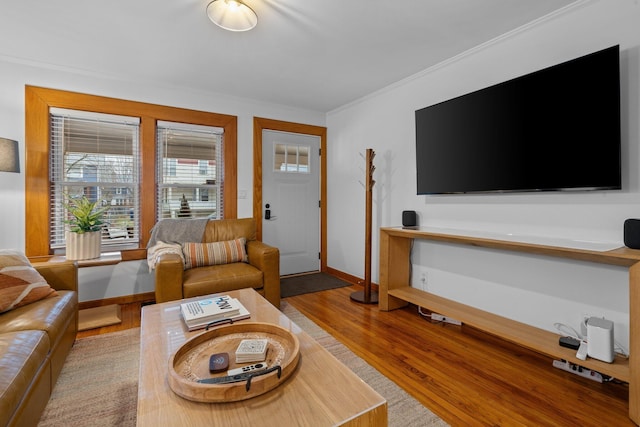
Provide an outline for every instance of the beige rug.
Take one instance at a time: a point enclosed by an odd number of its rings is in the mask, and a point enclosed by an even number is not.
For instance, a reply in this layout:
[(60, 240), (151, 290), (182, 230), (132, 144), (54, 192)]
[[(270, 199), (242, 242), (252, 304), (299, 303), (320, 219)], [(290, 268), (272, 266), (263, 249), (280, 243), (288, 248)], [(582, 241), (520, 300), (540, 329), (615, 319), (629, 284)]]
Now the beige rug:
[(41, 418), (40, 426), (136, 426), (137, 385), (139, 358), (140, 329), (136, 328), (124, 331), (84, 338), (76, 341), (66, 361), (51, 398)]
[[(137, 384), (139, 361), (139, 328), (80, 339), (75, 344), (68, 358), (49, 402), (38, 426), (136, 426)], [(305, 331), (379, 393), (388, 400), (389, 426), (447, 426), (444, 422), (396, 385), (283, 300), (282, 311)]]

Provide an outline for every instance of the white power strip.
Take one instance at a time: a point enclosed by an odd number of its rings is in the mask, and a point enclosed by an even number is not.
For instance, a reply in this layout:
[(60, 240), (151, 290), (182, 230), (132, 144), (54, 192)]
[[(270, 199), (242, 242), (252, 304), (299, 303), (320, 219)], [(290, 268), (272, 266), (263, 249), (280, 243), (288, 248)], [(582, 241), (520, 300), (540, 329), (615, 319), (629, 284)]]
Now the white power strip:
[(462, 322), (458, 320), (449, 317), (436, 313), (432, 313), (431, 316), (431, 320), (435, 321), (439, 321), (451, 324), (458, 325), (462, 325)]
[(571, 373), (594, 381), (601, 383), (603, 382), (603, 378), (600, 373), (580, 366), (567, 361), (553, 360), (553, 366), (557, 368)]

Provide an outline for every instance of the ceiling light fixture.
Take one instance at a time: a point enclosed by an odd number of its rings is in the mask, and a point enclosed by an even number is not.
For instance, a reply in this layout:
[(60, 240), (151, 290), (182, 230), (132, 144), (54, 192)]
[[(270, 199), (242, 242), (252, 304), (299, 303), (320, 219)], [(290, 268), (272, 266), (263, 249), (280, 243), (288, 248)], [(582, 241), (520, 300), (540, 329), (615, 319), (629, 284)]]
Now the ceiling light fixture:
[(231, 31), (248, 31), (255, 27), (258, 19), (256, 14), (252, 9), (242, 2), (238, 0), (214, 0), (209, 3), (207, 7), (207, 14), (210, 20), (221, 28)]

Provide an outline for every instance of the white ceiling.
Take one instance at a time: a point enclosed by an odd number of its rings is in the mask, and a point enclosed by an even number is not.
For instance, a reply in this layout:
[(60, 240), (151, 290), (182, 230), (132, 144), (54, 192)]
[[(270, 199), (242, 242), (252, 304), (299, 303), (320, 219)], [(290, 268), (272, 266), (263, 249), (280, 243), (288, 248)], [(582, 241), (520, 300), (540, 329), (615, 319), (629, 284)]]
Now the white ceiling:
[(225, 31), (209, 21), (204, 10), (210, 0), (0, 0), (0, 59), (132, 81), (225, 94), (319, 111), (329, 111), (398, 81), (568, 5), (573, 0), (244, 0), (259, 16), (258, 26), (249, 32), (239, 33)]

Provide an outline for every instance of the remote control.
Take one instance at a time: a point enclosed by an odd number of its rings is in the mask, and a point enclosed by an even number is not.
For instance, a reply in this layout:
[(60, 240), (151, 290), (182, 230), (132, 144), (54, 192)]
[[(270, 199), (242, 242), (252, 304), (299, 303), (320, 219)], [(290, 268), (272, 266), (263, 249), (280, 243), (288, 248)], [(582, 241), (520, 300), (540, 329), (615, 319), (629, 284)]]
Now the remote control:
[(247, 380), (254, 373), (247, 373), (245, 374), (241, 374), (229, 376), (200, 379), (196, 381), (200, 383), (211, 384), (221, 384), (238, 382)]
[(580, 344), (579, 348), (576, 354), (576, 357), (581, 360), (586, 360), (587, 356), (587, 349), (588, 349), (586, 341), (581, 341)]
[(234, 369), (228, 370), (227, 373), (228, 376), (232, 376), (247, 373), (251, 374), (265, 370), (267, 367), (266, 363), (261, 362), (256, 364), (246, 366)]

